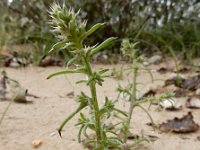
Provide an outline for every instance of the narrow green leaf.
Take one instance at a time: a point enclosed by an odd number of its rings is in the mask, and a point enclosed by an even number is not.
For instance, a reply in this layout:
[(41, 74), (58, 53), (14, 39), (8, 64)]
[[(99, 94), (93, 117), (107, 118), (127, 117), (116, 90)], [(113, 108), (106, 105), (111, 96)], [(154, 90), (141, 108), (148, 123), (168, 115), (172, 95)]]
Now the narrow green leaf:
[(62, 71), (52, 74), (47, 77), (47, 79), (49, 79), (55, 76), (66, 74), (73, 73), (85, 73), (85, 68), (84, 67), (80, 67), (82, 68), (78, 68), (73, 70), (68, 70)]
[(73, 58), (68, 61), (67, 66), (68, 67), (76, 61), (79, 57), (79, 55), (75, 55)]
[(85, 49), (86, 53), (86, 57), (89, 58), (89, 54), (90, 54), (92, 50), (98, 46), (98, 44), (97, 44), (93, 46)]
[(89, 82), (87, 81), (89, 80), (80, 80), (76, 82), (76, 84), (85, 83)]
[(72, 47), (76, 45), (73, 43), (67, 43), (61, 48), (64, 49), (68, 49), (68, 50)]
[(129, 115), (127, 113), (119, 109), (115, 108), (112, 109), (119, 113), (127, 117)]
[(99, 74), (103, 74), (108, 71), (110, 70), (108, 69), (102, 69), (104, 70), (100, 70), (99, 73)]
[(90, 52), (89, 56), (91, 56), (95, 54), (101, 50), (102, 49), (110, 45), (116, 38), (112, 37), (110, 38), (109, 38), (95, 48)]
[(62, 41), (60, 42), (59, 42), (53, 45), (53, 46), (49, 52), (50, 53), (54, 51), (56, 49), (63, 47), (66, 43), (66, 41)]
[(69, 25), (69, 29), (71, 33), (73, 33), (75, 29), (75, 20), (70, 20)]
[(60, 136), (61, 136), (61, 132), (63, 128), (75, 115), (82, 110), (85, 106), (80, 105), (75, 111), (66, 118), (60, 126), (58, 130)]
[(78, 142), (81, 143), (81, 134), (84, 127), (84, 126), (83, 124), (79, 130), (78, 135)]
[(104, 23), (98, 23), (92, 27), (84, 34), (83, 35), (81, 38), (83, 40), (90, 35), (100, 28), (106, 24)]

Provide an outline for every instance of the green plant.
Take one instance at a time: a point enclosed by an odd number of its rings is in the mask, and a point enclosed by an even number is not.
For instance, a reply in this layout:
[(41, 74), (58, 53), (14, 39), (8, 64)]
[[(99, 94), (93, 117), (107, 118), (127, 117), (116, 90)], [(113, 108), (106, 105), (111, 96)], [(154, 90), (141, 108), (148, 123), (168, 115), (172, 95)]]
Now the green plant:
[[(81, 73), (86, 75), (88, 79), (84, 80), (77, 81), (77, 83), (85, 83), (90, 89), (91, 96), (87, 96), (83, 91), (79, 96), (78, 95), (76, 100), (79, 104), (78, 108), (62, 123), (58, 130), (60, 134), (63, 128), (70, 119), (71, 119), (84, 108), (89, 107), (89, 115), (88, 117), (81, 113), (80, 114), (80, 118), (76, 125), (81, 126), (79, 131), (78, 138), (80, 143), (81, 135), (84, 135), (86, 139), (84, 143), (87, 146), (92, 145), (93, 149), (100, 150), (111, 148), (116, 148), (120, 149), (121, 139), (105, 124), (105, 120), (109, 119), (113, 111), (126, 115), (124, 112), (116, 108), (115, 107), (115, 102), (111, 101), (106, 96), (105, 103), (101, 109), (99, 106), (97, 96), (96, 86), (97, 84), (101, 86), (104, 80), (108, 76), (105, 74), (108, 70), (107, 69), (96, 71), (92, 69), (90, 62), (92, 56), (104, 48), (110, 45), (116, 38), (111, 37), (106, 40), (100, 44), (96, 44), (95, 46), (86, 46), (84, 43), (86, 38), (102, 27), (105, 23), (98, 23), (92, 27), (88, 30), (86, 30), (87, 21), (81, 21), (79, 17), (80, 11), (76, 13), (72, 8), (68, 9), (64, 3), (62, 7), (58, 4), (54, 4), (51, 9), (50, 15), (52, 19), (51, 24), (53, 27), (53, 31), (58, 34), (60, 41), (54, 45), (50, 51), (50, 53), (54, 51), (66, 51), (71, 54), (73, 58), (67, 62), (67, 70), (52, 74), (48, 78), (59, 75), (73, 73)], [(94, 131), (96, 135), (95, 139), (90, 139), (86, 131), (89, 129)], [(70, 65), (74, 65), (75, 69), (70, 69)], [(113, 136), (108, 136), (111, 134)]]
[(128, 39), (124, 39), (122, 42), (122, 46), (121, 51), (122, 49), (122, 53), (128, 60), (128, 61), (132, 63), (129, 68), (125, 69), (124, 70), (128, 71), (133, 74), (133, 79), (131, 83), (126, 87), (124, 88), (121, 86), (118, 87), (118, 91), (121, 93), (126, 94), (130, 97), (130, 104), (128, 116), (126, 124), (127, 125), (125, 133), (124, 141), (126, 142), (127, 140), (127, 136), (129, 131), (132, 114), (134, 107), (136, 107), (137, 100), (138, 100), (136, 95), (137, 89), (137, 77), (138, 73), (141, 63), (140, 57), (138, 57), (138, 55), (137, 51), (135, 47), (138, 43), (133, 43), (135, 44), (130, 43)]
[(144, 138), (137, 140), (133, 143), (131, 144), (127, 144), (127, 139), (130, 132), (130, 128), (131, 124), (130, 124), (132, 116), (133, 111), (137, 106), (141, 109), (147, 114), (150, 119), (153, 126), (155, 127), (155, 125), (153, 121), (153, 119), (149, 113), (148, 109), (144, 108), (142, 104), (145, 103), (150, 102), (150, 104), (153, 102), (158, 102), (164, 100), (162, 99), (167, 99), (172, 97), (172, 93), (164, 93), (158, 96), (143, 97), (139, 97), (137, 93), (138, 93), (138, 89), (137, 85), (139, 84), (138, 81), (138, 77), (139, 71), (147, 71), (149, 74), (153, 83), (153, 75), (152, 75), (150, 70), (144, 65), (143, 64), (143, 59), (141, 54), (140, 56), (138, 49), (136, 49), (136, 46), (140, 43), (131, 43), (128, 39), (124, 39), (123, 41), (122, 39), (121, 50), (123, 55), (130, 63), (127, 68), (123, 68), (123, 73), (127, 72), (128, 75), (131, 75), (132, 79), (132, 80), (128, 82), (128, 86), (124, 87), (120, 85), (118, 86), (117, 90), (119, 93), (118, 100), (120, 96), (122, 94), (124, 94), (122, 95), (129, 99), (130, 103), (129, 109), (128, 116), (125, 122), (123, 130), (124, 134), (124, 143), (126, 143), (126, 147), (131, 148), (132, 148), (144, 141), (149, 141), (145, 138)]

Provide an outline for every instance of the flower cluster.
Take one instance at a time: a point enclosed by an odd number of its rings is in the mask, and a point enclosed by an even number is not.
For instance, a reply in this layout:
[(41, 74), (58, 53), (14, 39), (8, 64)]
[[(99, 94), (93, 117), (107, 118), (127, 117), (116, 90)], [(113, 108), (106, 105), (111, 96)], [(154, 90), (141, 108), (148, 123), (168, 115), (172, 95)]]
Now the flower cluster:
[(53, 32), (60, 34), (61, 39), (63, 39), (66, 41), (71, 42), (75, 42), (74, 40), (80, 39), (85, 32), (86, 32), (85, 27), (86, 29), (86, 21), (81, 22), (77, 17), (78, 17), (80, 11), (76, 12), (71, 8), (69, 10), (66, 6), (66, 5), (61, 6), (56, 4), (54, 4), (51, 8), (50, 17), (51, 15), (52, 21), (51, 19), (51, 24), (53, 28)]

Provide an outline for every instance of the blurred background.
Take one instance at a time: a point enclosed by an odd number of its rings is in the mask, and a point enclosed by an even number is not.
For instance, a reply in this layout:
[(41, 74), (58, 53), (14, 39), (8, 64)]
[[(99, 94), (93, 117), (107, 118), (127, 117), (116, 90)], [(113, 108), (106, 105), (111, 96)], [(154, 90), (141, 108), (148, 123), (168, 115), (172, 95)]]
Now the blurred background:
[[(73, 6), (76, 10), (81, 9), (81, 18), (88, 20), (88, 27), (100, 22), (106, 22), (106, 26), (86, 41), (89, 45), (102, 41), (107, 37), (113, 36), (119, 39), (111, 48), (107, 53), (116, 54), (120, 54), (121, 39), (128, 38), (134, 42), (139, 42), (138, 49), (143, 53), (150, 55), (153, 53), (172, 54), (179, 56), (184, 59), (189, 61), (195, 57), (200, 56), (200, 0), (127, 0), (70, 0), (66, 1), (66, 5)], [(37, 64), (44, 58), (51, 47), (56, 41), (56, 39), (52, 32), (49, 23), (49, 16), (48, 11), (54, 0), (0, 0), (0, 40), (1, 56), (5, 54), (6, 48), (10, 51), (22, 51), (21, 57), (28, 58), (31, 63)], [(58, 54), (66, 58), (70, 57), (67, 53), (65, 54)], [(56, 1), (61, 3), (64, 1), (58, 0)]]

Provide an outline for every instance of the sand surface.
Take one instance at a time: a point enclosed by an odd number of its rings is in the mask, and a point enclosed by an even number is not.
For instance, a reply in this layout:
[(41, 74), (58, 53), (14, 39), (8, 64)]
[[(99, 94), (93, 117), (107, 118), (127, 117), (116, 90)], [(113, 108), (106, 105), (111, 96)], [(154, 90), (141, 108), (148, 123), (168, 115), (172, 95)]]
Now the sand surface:
[[(66, 75), (58, 76), (49, 80), (46, 79), (47, 76), (54, 72), (62, 70), (64, 68), (56, 67), (43, 68), (37, 67), (29, 67), (20, 69), (6, 68), (0, 68), (0, 71), (4, 69), (8, 72), (8, 76), (20, 82), (22, 86), (28, 89), (30, 93), (41, 97), (36, 99), (28, 96), (27, 100), (34, 102), (25, 104), (13, 103), (9, 109), (0, 127), (0, 150), (30, 150), (34, 149), (31, 144), (33, 140), (40, 140), (43, 142), (41, 146), (36, 149), (42, 150), (80, 150), (85, 149), (77, 141), (78, 127), (73, 126), (77, 120), (78, 116), (73, 119), (66, 125), (62, 134), (63, 135), (62, 140), (59, 136), (56, 131), (59, 126), (66, 116), (68, 116), (77, 106), (73, 99), (66, 96), (69, 92), (75, 91), (74, 92), (76, 96), (81, 91), (89, 92), (86, 86), (82, 85), (76, 85), (75, 83), (78, 79), (85, 78), (83, 75)], [(158, 137), (154, 142), (146, 143), (137, 149), (144, 150), (200, 150), (200, 142), (198, 138), (200, 135), (200, 131), (188, 134), (162, 133), (156, 129), (154, 132), (153, 128), (146, 125), (150, 121), (146, 114), (141, 109), (135, 109), (131, 121), (132, 132), (139, 135), (149, 135)], [(156, 124), (159, 124), (169, 119), (176, 117), (181, 117), (189, 111), (193, 113), (195, 122), (200, 123), (200, 110), (197, 109), (193, 110), (188, 109), (184, 106), (183, 110), (170, 112), (165, 110), (157, 111), (157, 106), (152, 106), (149, 112), (152, 116)], [(104, 95), (114, 99), (117, 96), (116, 89), (118, 81), (112, 78), (107, 78), (102, 87), (97, 87), (99, 102), (101, 106), (104, 100)], [(163, 85), (163, 79), (168, 78), (168, 74), (161, 75), (152, 70), (155, 79), (159, 79), (152, 84), (150, 77), (147, 73), (141, 72), (139, 76), (139, 81), (145, 84), (145, 86), (140, 85), (140, 89), (144, 90), (152, 86)], [(116, 105), (120, 108), (128, 111), (128, 102), (121, 101)], [(0, 102), (0, 117), (4, 110), (9, 103), (9, 101)], [(118, 67), (121, 65), (110, 66), (112, 65), (94, 65), (93, 69)], [(121, 84), (124, 85), (127, 83), (128, 77), (125, 76)], [(184, 104), (185, 100), (184, 98), (179, 101)], [(148, 103), (144, 107), (148, 108)]]

